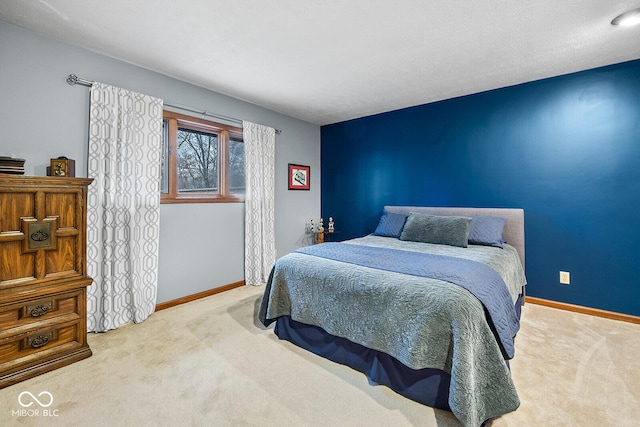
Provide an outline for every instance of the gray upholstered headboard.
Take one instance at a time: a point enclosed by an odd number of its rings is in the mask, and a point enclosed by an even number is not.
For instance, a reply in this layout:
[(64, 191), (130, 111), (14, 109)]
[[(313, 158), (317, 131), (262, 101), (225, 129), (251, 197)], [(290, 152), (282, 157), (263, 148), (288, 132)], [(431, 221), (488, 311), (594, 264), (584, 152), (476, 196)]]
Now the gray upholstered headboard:
[(408, 215), (411, 212), (425, 213), (433, 215), (454, 216), (472, 216), (476, 215), (493, 216), (505, 218), (507, 219), (503, 234), (508, 244), (516, 248), (520, 257), (524, 269), (525, 266), (525, 251), (524, 228), (524, 210), (515, 208), (478, 208), (456, 207), (423, 207), (401, 206), (385, 206), (384, 210), (394, 213), (400, 213)]

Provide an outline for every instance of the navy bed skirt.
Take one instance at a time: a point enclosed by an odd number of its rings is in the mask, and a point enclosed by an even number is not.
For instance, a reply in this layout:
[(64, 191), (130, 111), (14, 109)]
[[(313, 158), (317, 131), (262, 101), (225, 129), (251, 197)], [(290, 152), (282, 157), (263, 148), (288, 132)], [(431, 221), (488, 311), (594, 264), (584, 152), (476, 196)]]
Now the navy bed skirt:
[[(365, 374), (372, 383), (385, 385), (405, 397), (430, 407), (450, 411), (448, 400), (449, 394), (450, 374), (441, 370), (428, 368), (416, 370), (408, 367), (393, 357), (385, 353), (367, 348), (344, 338), (334, 336), (318, 327), (298, 322), (287, 316), (277, 318), (274, 332), (279, 338), (290, 342), (313, 353), (330, 360), (350, 367)], [(521, 296), (516, 304), (516, 311), (519, 319), (521, 314)]]
[(343, 338), (331, 335), (318, 327), (297, 322), (287, 316), (277, 318), (275, 329), (275, 334), (281, 339), (289, 341), (298, 346), (332, 361), (348, 366), (365, 374), (371, 382), (388, 386), (396, 392), (408, 398), (428, 406), (450, 411), (448, 402), (450, 374), (440, 370), (427, 368), (416, 370), (409, 368), (388, 354), (367, 348)]

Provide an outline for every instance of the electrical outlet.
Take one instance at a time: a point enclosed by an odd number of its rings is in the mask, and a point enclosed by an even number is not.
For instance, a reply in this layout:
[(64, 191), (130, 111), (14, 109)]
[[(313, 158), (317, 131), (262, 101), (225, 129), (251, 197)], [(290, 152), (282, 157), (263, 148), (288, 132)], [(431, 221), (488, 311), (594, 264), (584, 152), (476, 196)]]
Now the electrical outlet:
[(569, 285), (570, 283), (570, 272), (560, 271), (559, 276), (560, 283), (563, 284)]

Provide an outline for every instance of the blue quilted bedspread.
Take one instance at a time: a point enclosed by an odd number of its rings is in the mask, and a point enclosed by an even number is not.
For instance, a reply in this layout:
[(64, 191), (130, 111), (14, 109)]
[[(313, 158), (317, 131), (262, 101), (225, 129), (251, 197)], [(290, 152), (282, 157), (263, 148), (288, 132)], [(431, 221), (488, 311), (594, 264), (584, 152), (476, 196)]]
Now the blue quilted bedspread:
[(357, 265), (400, 273), (446, 281), (462, 287), (469, 291), (482, 302), (487, 311), (502, 352), (505, 358), (510, 359), (514, 357), (514, 338), (519, 329), (519, 321), (507, 287), (501, 276), (492, 268), (480, 262), (448, 256), (369, 246), (364, 246), (340, 243), (327, 243), (320, 245), (309, 246), (297, 250), (296, 252)]

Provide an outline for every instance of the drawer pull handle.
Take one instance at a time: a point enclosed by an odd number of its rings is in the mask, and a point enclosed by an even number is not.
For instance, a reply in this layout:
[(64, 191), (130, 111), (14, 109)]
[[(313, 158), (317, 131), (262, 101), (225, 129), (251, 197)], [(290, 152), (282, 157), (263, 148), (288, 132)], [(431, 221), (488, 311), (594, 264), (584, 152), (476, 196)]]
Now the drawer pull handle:
[(46, 221), (44, 222), (30, 222), (28, 225), (28, 234), (29, 238), (28, 243), (28, 249), (51, 248), (53, 249), (53, 238), (52, 221)]
[(29, 338), (29, 344), (32, 348), (36, 349), (44, 346), (50, 342), (50, 341), (53, 337), (53, 333), (49, 331), (49, 333), (38, 335), (32, 338)]
[(39, 317), (44, 315), (48, 313), (52, 309), (53, 305), (53, 301), (46, 301), (48, 302), (33, 304), (34, 305), (29, 305), (25, 308), (31, 317)]
[(30, 237), (33, 240), (37, 242), (42, 242), (47, 240), (50, 238), (50, 234), (42, 230), (37, 230), (37, 231), (31, 234)]
[(48, 312), (51, 307), (47, 305), (40, 304), (30, 310), (30, 315), (33, 317), (39, 317), (44, 315)]

